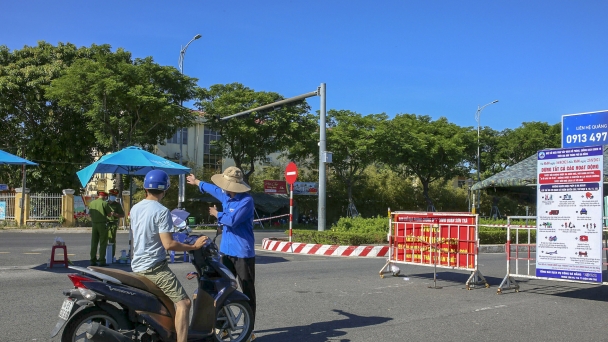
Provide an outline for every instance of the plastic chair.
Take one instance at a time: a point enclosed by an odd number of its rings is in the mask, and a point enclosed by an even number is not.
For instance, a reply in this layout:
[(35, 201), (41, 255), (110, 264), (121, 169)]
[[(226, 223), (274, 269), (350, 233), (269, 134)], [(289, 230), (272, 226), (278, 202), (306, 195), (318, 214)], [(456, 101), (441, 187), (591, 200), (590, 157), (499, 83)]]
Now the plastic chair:
[[(67, 255), (67, 246), (63, 245), (55, 245), (53, 246), (52, 247), (52, 252), (49, 267), (51, 268), (56, 264), (63, 264), (67, 269), (69, 261)], [(63, 249), (63, 253), (64, 255), (63, 260), (55, 260), (55, 251), (58, 249)]]

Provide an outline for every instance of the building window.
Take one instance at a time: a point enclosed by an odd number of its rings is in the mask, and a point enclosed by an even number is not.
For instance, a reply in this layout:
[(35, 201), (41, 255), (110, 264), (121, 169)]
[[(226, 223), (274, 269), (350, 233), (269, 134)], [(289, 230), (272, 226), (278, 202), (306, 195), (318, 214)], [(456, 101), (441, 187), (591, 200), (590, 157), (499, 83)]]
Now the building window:
[(204, 148), (203, 159), (203, 164), (204, 172), (218, 173), (221, 172), (222, 158), (220, 151), (216, 151), (212, 143), (220, 139), (220, 134), (216, 132), (212, 131), (205, 127), (204, 130), (204, 140), (203, 144)]
[(204, 144), (203, 142), (204, 150), (204, 154), (211, 154), (211, 149), (213, 142), (219, 140), (220, 138), (220, 134), (216, 132), (212, 131), (205, 127), (204, 130)]
[[(178, 129), (174, 135), (169, 139), (167, 139), (167, 143), (179, 144), (179, 136), (180, 130)], [(183, 128), (181, 129), (182, 133), (182, 144), (187, 145), (188, 141), (188, 128)]]

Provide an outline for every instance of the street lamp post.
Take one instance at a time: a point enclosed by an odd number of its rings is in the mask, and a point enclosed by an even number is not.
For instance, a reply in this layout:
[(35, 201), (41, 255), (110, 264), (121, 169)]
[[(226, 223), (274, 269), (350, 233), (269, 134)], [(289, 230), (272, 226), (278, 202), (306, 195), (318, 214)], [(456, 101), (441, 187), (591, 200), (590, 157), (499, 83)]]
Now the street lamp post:
[[(178, 192), (178, 208), (181, 209), (185, 200), (185, 175), (180, 173), (179, 177)], [(186, 52), (187, 48), (193, 41), (197, 40), (203, 36), (201, 34), (197, 34), (184, 46), (181, 49), (178, 64), (181, 73), (183, 76), (183, 65)], [(183, 151), (183, 128), (180, 124), (179, 134), (179, 143), (180, 147), (179, 158), (179, 164), (182, 165)], [(184, 101), (181, 101), (182, 106)], [(181, 124), (181, 118), (180, 116), (180, 122)]]
[[(483, 106), (479, 107), (479, 104), (475, 116), (476, 122), (477, 120), (478, 127), (477, 134), (478, 132), (477, 141), (478, 145), (477, 152), (477, 181), (479, 182), (481, 181), (480, 176), (480, 115), (484, 108), (488, 106), (496, 103), (500, 101), (497, 100), (491, 101), (493, 102), (488, 103)], [(480, 204), (480, 190), (477, 191), (476, 205), (477, 209), (475, 213), (479, 214)]]

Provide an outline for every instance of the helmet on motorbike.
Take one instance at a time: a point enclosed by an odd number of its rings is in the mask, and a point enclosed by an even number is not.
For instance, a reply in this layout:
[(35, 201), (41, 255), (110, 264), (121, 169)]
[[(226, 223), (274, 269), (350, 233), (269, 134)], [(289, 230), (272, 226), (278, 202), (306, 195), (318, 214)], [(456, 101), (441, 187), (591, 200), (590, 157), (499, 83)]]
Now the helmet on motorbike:
[(144, 180), (144, 189), (150, 189), (166, 191), (170, 186), (170, 180), (168, 175), (165, 171), (159, 170), (152, 170), (147, 173)]

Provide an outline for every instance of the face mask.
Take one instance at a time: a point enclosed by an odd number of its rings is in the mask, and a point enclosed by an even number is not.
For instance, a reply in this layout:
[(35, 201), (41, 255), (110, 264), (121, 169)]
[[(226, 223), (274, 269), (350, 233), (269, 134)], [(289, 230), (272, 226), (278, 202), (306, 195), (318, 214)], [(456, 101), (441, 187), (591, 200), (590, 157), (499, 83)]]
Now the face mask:
[(109, 201), (116, 201), (116, 196), (110, 196), (109, 199)]

